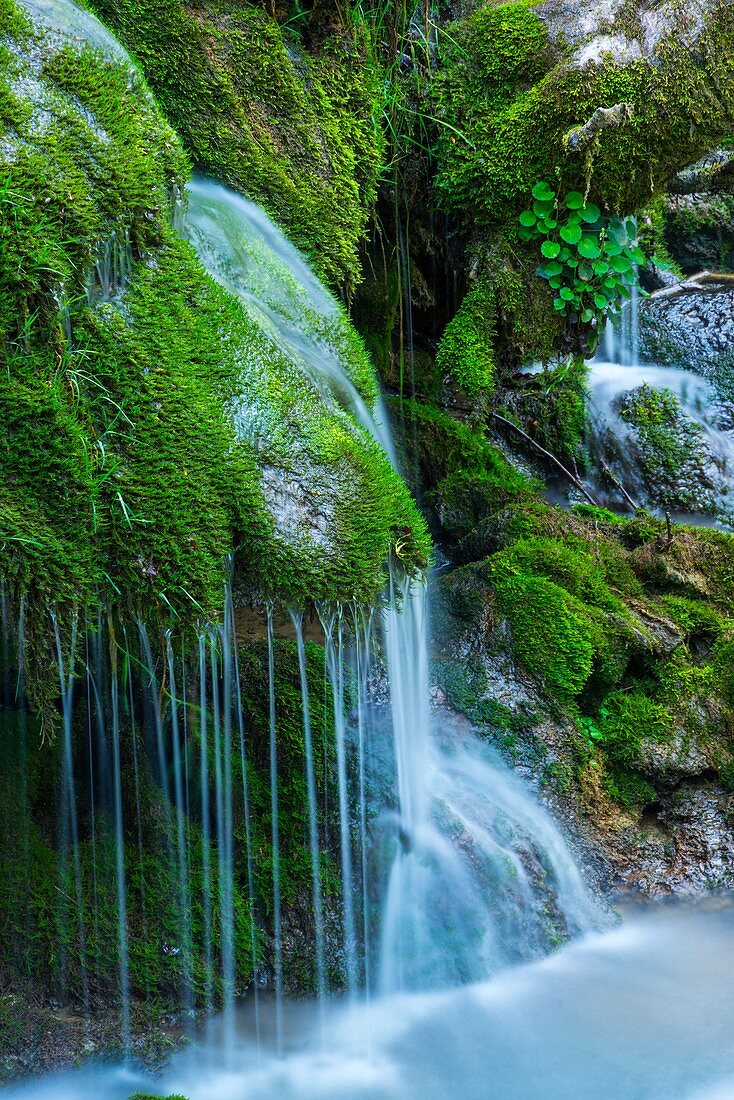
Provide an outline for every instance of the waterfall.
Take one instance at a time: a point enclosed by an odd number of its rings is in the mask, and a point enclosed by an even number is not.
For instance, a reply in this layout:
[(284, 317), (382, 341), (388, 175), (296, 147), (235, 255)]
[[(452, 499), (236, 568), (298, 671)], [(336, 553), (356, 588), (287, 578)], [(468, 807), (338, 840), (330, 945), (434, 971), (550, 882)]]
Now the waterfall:
[[(272, 975), (275, 1049), (285, 1050), (288, 929), (281, 801), (293, 767), (279, 718), (277, 608), (268, 603), (262, 618), (266, 692), (259, 698), (267, 719), (256, 806), (252, 804), (250, 751), (257, 755), (243, 707), (249, 672), (240, 665), (231, 565), (225, 565), (221, 625), (203, 624), (193, 639), (178, 635), (175, 622), (156, 634), (141, 620), (131, 632), (110, 616), (53, 619), (62, 711), (60, 816), (66, 877), (75, 897), (60, 900), (64, 920), (78, 923), (63, 934), (75, 957), (73, 980), (86, 1007), (98, 1002), (111, 978), (103, 950), (111, 906), (116, 928), (115, 964), (122, 1047), (130, 1048), (141, 967), (162, 969), (179, 999), (185, 1022), (198, 1008), (223, 1010), (220, 1042), (229, 1059), (236, 1045), (235, 1012), (243, 955), (249, 959), (257, 1035), (261, 1034), (258, 984)], [(476, 981), (514, 961), (542, 954), (556, 941), (593, 926), (596, 916), (569, 853), (552, 821), (472, 731), (430, 705), (427, 585), (404, 576), (395, 561), (379, 608), (333, 605), (320, 607), (330, 722), (325, 753), (334, 753), (340, 929), (338, 950), (326, 943), (335, 900), (324, 895), (325, 868), (311, 703), (316, 684), (310, 680), (303, 610), (291, 610), (303, 745), (304, 821), (313, 938), (310, 979), (324, 1015), (333, 957), (352, 1001)], [(214, 271), (222, 247), (230, 257), (242, 235), (257, 229), (260, 260), (267, 270), (264, 310), (279, 339), (293, 342), (298, 308), (323, 317), (337, 307), (284, 238), (247, 203), (211, 184), (192, 187), (195, 231), (186, 230)], [(323, 384), (353, 422), (392, 452), (384, 423), (372, 413), (333, 349), (325, 358)], [(132, 919), (150, 933), (163, 897), (170, 910), (166, 933), (146, 961), (129, 933)], [(242, 271), (238, 294), (256, 304), (262, 267)], [(322, 361), (322, 344), (300, 343), (302, 370), (314, 373)], [(7, 592), (3, 598), (3, 643), (8, 674), (14, 646)], [(149, 852), (152, 841), (166, 855), (167, 881), (162, 888)], [(263, 952), (255, 927), (264, 919), (269, 941)], [(258, 865), (265, 842), (268, 885)], [(390, 701), (378, 700), (384, 675)], [(212, 234), (201, 243), (204, 224)]]
[[(559, 941), (593, 927), (598, 917), (562, 837), (548, 815), (468, 726), (431, 704), (426, 580), (406, 577), (397, 558), (389, 564), (385, 595), (372, 610), (346, 601), (319, 606), (323, 680), (310, 673), (304, 607), (289, 610), (295, 686), (288, 683), (277, 608), (270, 602), (256, 609), (260, 631), (253, 656), (240, 649), (232, 562), (223, 562), (222, 620), (181, 627), (175, 620), (126, 624), (113, 613), (51, 613), (61, 705), (58, 771), (60, 949), (54, 979), (68, 1004), (80, 995), (85, 1013), (117, 999), (121, 1047), (131, 1048), (137, 1000), (165, 992), (181, 1009), (181, 1027), (190, 1030), (197, 1011), (222, 1008), (221, 1024), (208, 1032), (221, 1069), (235, 1064), (239, 996), (254, 1008), (257, 1052), (268, 1043), (268, 1007), (258, 988), (267, 981), (273, 993), (273, 1049), (279, 1057), (288, 1050), (288, 962), (301, 964), (324, 1021), (335, 985), (346, 989), (357, 1020), (362, 1003), (481, 980), (516, 961), (539, 957)], [(258, 207), (217, 183), (194, 179), (175, 219), (213, 278), (240, 301), (258, 329), (348, 430), (397, 463), (374, 378), (351, 365), (343, 307), (320, 283), (302, 256)], [(81, 37), (118, 60), (132, 63), (96, 19), (67, 0), (24, 0), (30, 11), (54, 31)], [(24, 706), (23, 596), (16, 609), (2, 586), (4, 706)], [(110, 310), (118, 307), (132, 273), (127, 238), (118, 227), (100, 249), (96, 278)], [(231, 413), (238, 431), (265, 448), (270, 425), (260, 423), (245, 394)], [(303, 804), (289, 812), (302, 828), (307, 868), (301, 884), (291, 822), (283, 813), (297, 778), (303, 781)], [(313, 931), (313, 944), (299, 944), (290, 911), (301, 906)], [(294, 750), (285, 706), (295, 707), (303, 742)], [(316, 729), (312, 711), (320, 697), (326, 729)], [(267, 361), (256, 364), (267, 384)]]
[[(672, 366), (640, 361), (640, 294), (636, 286), (618, 318), (608, 320), (596, 357), (589, 363), (588, 400), (589, 423), (588, 444), (593, 463), (591, 481), (595, 497), (607, 506), (628, 512), (635, 503), (661, 515), (666, 511), (679, 518), (731, 527), (734, 522), (734, 446), (729, 417), (708, 380), (698, 374)], [(647, 437), (646, 411), (649, 407), (656, 429)], [(643, 404), (640, 420), (636, 422), (635, 403), (640, 399)]]
[(274, 634), (273, 629), (273, 607), (269, 604), (267, 608), (268, 693), (270, 785), (271, 837), (272, 849), (273, 927), (274, 986), (276, 1003), (276, 1045), (278, 1050), (282, 1050), (283, 1036), (282, 1010), (283, 990), (282, 939), (282, 922), (280, 876), (280, 845), (277, 740), (275, 686)]
[(304, 743), (308, 805), (308, 824), (315, 933), (316, 971), (316, 990), (319, 1000), (323, 1002), (326, 994), (326, 972), (323, 903), (321, 884), (321, 862), (318, 832), (318, 811), (307, 671), (302, 612), (292, 611), (291, 616), (296, 634), (303, 719)]

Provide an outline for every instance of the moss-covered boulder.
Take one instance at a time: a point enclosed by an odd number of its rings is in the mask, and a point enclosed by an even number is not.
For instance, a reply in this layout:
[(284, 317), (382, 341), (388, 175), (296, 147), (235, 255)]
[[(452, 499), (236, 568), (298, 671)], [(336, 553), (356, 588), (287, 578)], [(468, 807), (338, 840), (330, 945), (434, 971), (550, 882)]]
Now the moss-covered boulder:
[[(186, 155), (137, 70), (103, 27), (73, 5), (55, 7), (53, 30), (33, 18), (34, 8), (2, 0), (0, 182), (0, 405), (5, 429), (0, 447), (0, 570), (14, 599), (25, 601), (29, 645), (40, 669), (45, 663), (45, 615), (51, 605), (116, 604), (125, 616), (215, 618), (222, 602), (223, 562), (233, 553), (243, 599), (272, 597), (291, 604), (335, 597), (369, 599), (382, 587), (384, 562), (397, 545), (408, 569), (426, 564), (428, 546), (424, 526), (387, 458), (338, 392), (330, 393), (281, 342), (256, 303), (260, 293), (267, 305), (268, 265), (256, 267), (250, 305), (208, 274), (193, 249), (175, 230), (188, 169)], [(322, 289), (310, 326), (368, 409), (377, 388), (371, 365), (341, 306)], [(278, 487), (286, 484), (299, 513), (290, 525), (278, 521)], [(34, 620), (39, 624), (36, 647), (30, 642)]]
[(310, 256), (319, 272), (336, 286), (359, 279), (358, 248), (375, 195), (382, 150), (381, 130), (373, 123), (383, 93), (379, 73), (370, 61), (365, 24), (334, 9), (332, 20), (309, 20), (307, 11), (281, 23), (262, 5), (231, 0), (208, 0), (193, 5), (177, 0), (95, 0), (93, 6), (137, 59), (164, 112), (180, 134), (195, 166), (264, 205), (271, 215)]
[[(553, 312), (550, 295), (537, 285), (538, 249), (519, 240), (517, 218), (532, 202), (531, 192), (537, 181), (547, 181), (561, 193), (576, 192), (606, 215), (628, 215), (644, 209), (665, 187), (670, 177), (730, 133), (734, 44), (734, 19), (729, 3), (711, 0), (697, 7), (695, 16), (678, 0), (644, 10), (633, 4), (596, 5), (518, 0), (510, 3), (489, 3), (450, 22), (442, 41), (435, 90), (435, 109), (441, 121), (436, 182), (440, 204), (466, 226), (473, 269), (495, 289), (485, 295), (484, 329), (496, 333), (493, 361), (514, 363), (524, 358), (547, 358), (551, 348), (583, 344), (584, 325), (569, 324)], [(508, 307), (507, 287), (515, 281), (524, 288), (526, 317), (521, 325)], [(452, 361), (461, 362), (453, 348), (454, 329), (449, 330)], [(472, 355), (474, 336), (470, 335), (465, 356)]]

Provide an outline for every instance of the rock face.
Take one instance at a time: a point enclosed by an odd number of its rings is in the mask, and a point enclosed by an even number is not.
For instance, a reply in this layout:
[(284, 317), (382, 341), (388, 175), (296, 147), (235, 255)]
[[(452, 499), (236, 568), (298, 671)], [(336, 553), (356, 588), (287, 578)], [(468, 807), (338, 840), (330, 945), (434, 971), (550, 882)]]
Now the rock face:
[(464, 638), (458, 650), (437, 640), (438, 654), (452, 660), (478, 658), (486, 675), (484, 702), (491, 705), (489, 722), (479, 727), (505, 752), (512, 764), (566, 827), (568, 837), (589, 878), (606, 895), (630, 889), (647, 897), (694, 897), (713, 889), (734, 887), (734, 795), (721, 784), (712, 765), (711, 745), (676, 730), (666, 744), (642, 741), (638, 763), (641, 771), (656, 785), (655, 801), (643, 807), (626, 808), (611, 798), (605, 787), (604, 768), (596, 759), (582, 759), (588, 752), (574, 723), (549, 712), (548, 703), (532, 678), (506, 654), (495, 653), (481, 632)]
[[(53, 667), (47, 620), (49, 605), (135, 604), (145, 617), (166, 606), (185, 618), (218, 619), (222, 600), (222, 563), (237, 547), (244, 600), (270, 595), (291, 605), (325, 597), (370, 598), (382, 589), (389, 550), (415, 524), (424, 565), (429, 543), (409, 493), (368, 428), (377, 390), (373, 366), (345, 311), (261, 210), (223, 189), (185, 184), (190, 162), (138, 68), (99, 20), (69, 0), (55, 2), (0, 0), (0, 99), (9, 106), (0, 116), (0, 366), (7, 383), (0, 388), (0, 570), (13, 604), (33, 590), (26, 633), (41, 673)], [(57, 456), (30, 469), (29, 453)], [(59, 683), (47, 684), (49, 711)], [(185, 240), (181, 234), (187, 193), (189, 207)]]
[(707, 20), (717, 7), (716, 0), (697, 0), (693, 4), (678, 0), (667, 0), (646, 11), (641, 4), (633, 13), (625, 0), (597, 0), (591, 4), (578, 0), (544, 0), (535, 10), (548, 28), (549, 36), (554, 43), (571, 50), (572, 63), (579, 67), (611, 59), (618, 64), (625, 65), (641, 59), (654, 59), (667, 38), (673, 33), (689, 47), (695, 44), (705, 32)]
[(734, 267), (734, 158), (730, 149), (720, 148), (709, 152), (702, 160), (678, 173), (671, 182), (664, 200), (665, 244), (685, 275), (705, 270), (731, 272)]
[(642, 303), (640, 321), (640, 349), (645, 358), (696, 372), (711, 380), (723, 397), (734, 400), (734, 277), (704, 272), (676, 286), (658, 292)]

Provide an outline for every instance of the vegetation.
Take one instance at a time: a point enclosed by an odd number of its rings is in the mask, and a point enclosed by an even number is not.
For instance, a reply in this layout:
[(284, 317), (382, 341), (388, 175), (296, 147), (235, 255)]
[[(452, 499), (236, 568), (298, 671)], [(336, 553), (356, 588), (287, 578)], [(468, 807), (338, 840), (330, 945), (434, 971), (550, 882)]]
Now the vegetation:
[[(592, 794), (635, 814), (656, 805), (688, 750), (701, 751), (701, 781), (734, 790), (734, 538), (717, 530), (676, 525), (642, 511), (626, 519), (592, 504), (552, 508), (537, 473), (561, 467), (577, 487), (588, 466), (585, 360), (602, 323), (633, 291), (647, 256), (682, 255), (679, 238), (711, 230), (692, 203), (672, 214), (661, 193), (671, 175), (732, 130), (734, 28), (731, 5), (714, 2), (694, 41), (662, 25), (655, 45), (621, 61), (610, 49), (581, 61), (572, 33), (531, 0), (470, 5), (458, 16), (373, 2), (264, 5), (242, 0), (87, 0), (135, 58), (42, 31), (14, 0), (0, 0), (0, 817), (0, 985), (0, 1040), (17, 1048), (16, 998), (118, 1013), (121, 957), (116, 873), (125, 872), (130, 986), (135, 1016), (154, 1019), (187, 1003), (207, 1011), (223, 999), (220, 875), (207, 809), (217, 801), (215, 732), (231, 734), (236, 990), (273, 973), (273, 828), (279, 832), (286, 971), (292, 991), (315, 991), (304, 715), (298, 653), (293, 641), (274, 642), (278, 815), (272, 820), (270, 665), (261, 611), (373, 609), (392, 565), (412, 576), (428, 568), (432, 537), (439, 545), (436, 682), (447, 701), (513, 755), (533, 740), (532, 767), (588, 806)], [(617, 403), (640, 472), (660, 508), (716, 512), (704, 441), (671, 393), (640, 386)], [(245, 239), (236, 267), (210, 265), (180, 228), (190, 170), (220, 179), (264, 207), (336, 293), (319, 307), (267, 246)], [(324, 671), (324, 646), (306, 644), (323, 899), (332, 926), (341, 907), (333, 700)], [(242, 637), (251, 612), (256, 636), (238, 640), (239, 708), (249, 770), (243, 772), (240, 733), (200, 710), (198, 644), (221, 619), (228, 580)], [(394, 392), (386, 399), (398, 453), (423, 514), (364, 420), (379, 398), (378, 373)], [(120, 865), (107, 757), (111, 728), (118, 736), (124, 833)], [(187, 779), (174, 795), (173, 718), (187, 722)], [(316, 370), (281, 335), (278, 310), (315, 351)], [(546, 762), (550, 726), (565, 737), (568, 763)], [(330, 988), (344, 979), (337, 945), (328, 957)], [(183, 902), (178, 850), (185, 851), (191, 912)], [(364, 341), (346, 310), (366, 269), (368, 278), (354, 310)], [(151, 640), (151, 661), (130, 642), (143, 627)], [(73, 637), (78, 641), (75, 672), (60, 674)], [(627, 4), (618, 16), (631, 36), (636, 16)], [(75, 720), (63, 730), (62, 713), (73, 695)], [(185, 686), (174, 705), (171, 666)], [(722, 237), (714, 253), (728, 263), (730, 242)], [(711, 209), (731, 213), (726, 196)]]
[[(328, 401), (311, 378), (275, 346), (261, 319), (207, 276), (192, 249), (172, 230), (173, 207), (188, 170), (184, 153), (143, 83), (118, 62), (74, 45), (57, 47), (41, 36), (33, 53), (23, 52), (24, 24), (5, 48), (3, 76), (9, 97), (15, 81), (32, 73), (55, 108), (49, 124), (41, 128), (29, 100), (20, 98), (1, 173), (0, 359), (7, 382), (0, 391), (4, 434), (0, 457), (0, 568), (16, 603), (25, 598), (29, 645), (38, 675), (51, 669), (44, 618), (53, 603), (119, 605), (122, 615), (167, 621), (217, 617), (221, 608), (224, 560), (233, 553), (251, 598), (276, 597), (289, 604), (336, 597), (370, 599), (382, 588), (386, 558), (397, 547), (406, 569), (425, 567), (429, 548), (422, 523), (389, 460), (335, 399)], [(328, 515), (328, 545), (303, 522), (296, 529), (278, 530), (263, 490), (264, 467), (288, 486), (302, 471)], [(369, 402), (377, 390), (365, 349), (337, 305), (328, 330), (319, 316), (310, 320), (318, 339), (329, 342)], [(239, 430), (232, 412), (245, 397), (258, 430), (252, 435)], [(45, 684), (49, 715), (54, 685)]]
[[(64, 746), (60, 738), (52, 747), (39, 742), (37, 724), (23, 715), (2, 718), (0, 777), (3, 810), (0, 819), (0, 915), (0, 976), (7, 993), (58, 999), (91, 1008), (118, 1005), (120, 964), (116, 890), (116, 844), (109, 777), (103, 776), (104, 756), (96, 760), (94, 779), (89, 773), (89, 752), (104, 753), (104, 746), (89, 747), (88, 723), (111, 729), (110, 699), (89, 714), (80, 697), (73, 735), (74, 768), (79, 779), (74, 802), (79, 844), (72, 850), (70, 827), (58, 829), (55, 811), (59, 791), (63, 791)], [(173, 757), (162, 773), (143, 682), (136, 669), (140, 658), (126, 653), (120, 687), (123, 751), (127, 941), (130, 988), (138, 1012), (155, 1019), (188, 1003), (211, 1008), (222, 997), (222, 928), (219, 916), (219, 869), (216, 818), (208, 822), (208, 859), (204, 859), (198, 666), (190, 661), (177, 669), (178, 681), (191, 684), (187, 776), (184, 841), (188, 866), (188, 904), (183, 906), (175, 807), (169, 802), (175, 789)], [(266, 646), (254, 643), (240, 651), (243, 719), (247, 733), (248, 779), (254, 866), (254, 910), (250, 910), (239, 727), (235, 721), (231, 745), (235, 876), (234, 909), (236, 990), (246, 990), (257, 969), (271, 966), (273, 872), (267, 718), (261, 705), (269, 690)], [(295, 643), (277, 641), (275, 648), (281, 892), (284, 909), (297, 914), (311, 883), (300, 679)], [(322, 806), (335, 805), (332, 692), (325, 685), (323, 647), (307, 642), (306, 654), (316, 778)], [(286, 951), (289, 987), (296, 993), (314, 990), (313, 944), (299, 943)], [(338, 904), (339, 890), (333, 853), (325, 844), (335, 824), (325, 810), (320, 820), (323, 902), (331, 909)], [(209, 807), (216, 805), (213, 715), (207, 715)], [(167, 699), (162, 718), (167, 741), (170, 737), (171, 705)], [(341, 981), (338, 969), (329, 976), (332, 984)], [(185, 721), (180, 700), (179, 723)]]
[(543, 260), (535, 272), (556, 292), (552, 307), (562, 313), (573, 313), (584, 325), (594, 321), (598, 328), (608, 315), (619, 313), (624, 300), (629, 299), (632, 286), (639, 290), (638, 266), (646, 264), (645, 256), (639, 246), (636, 219), (615, 217), (604, 219), (598, 206), (588, 203), (580, 192), (568, 192), (562, 201), (547, 183), (539, 182), (533, 188), (533, 206), (519, 215), (520, 237), (526, 240), (540, 240), (540, 250)]
[(336, 286), (359, 279), (358, 247), (375, 194), (383, 144), (375, 119), (382, 93), (379, 73), (370, 60), (365, 26), (337, 19), (309, 38), (298, 18), (281, 23), (260, 5), (224, 0), (208, 3), (195, 13), (179, 0), (95, 0), (93, 5), (138, 60), (165, 113), (180, 135), (196, 169), (222, 180), (263, 206), (313, 261), (317, 271)]

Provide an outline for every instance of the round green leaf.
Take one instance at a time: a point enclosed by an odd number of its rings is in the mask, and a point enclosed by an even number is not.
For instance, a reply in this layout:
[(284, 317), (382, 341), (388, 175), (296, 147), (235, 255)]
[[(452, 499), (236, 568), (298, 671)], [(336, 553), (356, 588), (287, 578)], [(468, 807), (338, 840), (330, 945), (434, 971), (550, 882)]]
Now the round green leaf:
[(561, 286), (562, 280), (560, 275), (552, 275), (548, 280), (550, 286), (554, 289), (559, 289)]
[(629, 256), (633, 263), (641, 266), (645, 264), (645, 256), (643, 252), (639, 247), (636, 246), (629, 250)]
[(574, 296), (574, 292), (568, 287), (562, 287), (560, 290), (560, 295), (565, 301), (569, 301), (573, 300)]
[(555, 297), (553, 302), (554, 308), (559, 311), (564, 311), (566, 308), (566, 303), (563, 299), (559, 297)]
[(592, 321), (594, 317), (594, 311), (590, 309), (584, 309), (581, 314), (581, 321), (584, 323), (588, 323)]
[(556, 241), (545, 240), (541, 246), (541, 251), (544, 257), (548, 259), (554, 259), (561, 253), (561, 246)]
[(592, 224), (598, 221), (601, 217), (601, 212), (598, 206), (592, 204), (588, 204), (579, 211), (580, 215), (584, 222)]
[(563, 265), (557, 260), (554, 260), (545, 265), (548, 272), (552, 275), (556, 275), (561, 273), (563, 269)]
[(584, 199), (582, 194), (577, 191), (572, 191), (566, 195), (564, 201), (567, 208), (572, 210), (581, 209), (584, 205)]
[(610, 257), (622, 255), (621, 254), (623, 250), (620, 244), (610, 239), (606, 239), (603, 243), (604, 252)]
[(610, 259), (610, 266), (612, 270), (620, 274), (624, 274), (630, 271), (632, 267), (632, 263), (628, 257), (624, 255), (615, 256)]
[(598, 310), (605, 310), (607, 306), (607, 300), (605, 296), (598, 293), (594, 295), (594, 302)]
[(555, 198), (555, 193), (550, 187), (547, 182), (541, 181), (536, 183), (531, 192), (534, 199), (544, 201)]
[(590, 264), (586, 263), (580, 263), (578, 270), (578, 275), (581, 280), (588, 281), (593, 277), (593, 270)]
[(594, 274), (601, 276), (606, 274), (609, 270), (609, 265), (604, 259), (600, 259), (595, 261), (592, 266)]
[(563, 240), (569, 244), (576, 244), (581, 240), (582, 232), (580, 226), (569, 224), (560, 228), (560, 235)]
[(601, 250), (598, 241), (592, 236), (582, 237), (578, 244), (578, 251), (580, 255), (586, 259), (597, 259), (601, 254)]
[(549, 199), (547, 200), (536, 200), (533, 204), (533, 212), (539, 217), (545, 217), (553, 211), (555, 207), (555, 199)]
[(523, 226), (528, 228), (534, 226), (537, 220), (536, 214), (531, 210), (525, 210), (519, 217), (519, 223)]

